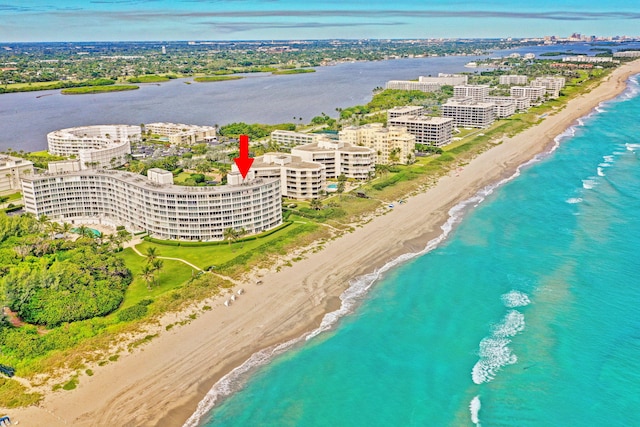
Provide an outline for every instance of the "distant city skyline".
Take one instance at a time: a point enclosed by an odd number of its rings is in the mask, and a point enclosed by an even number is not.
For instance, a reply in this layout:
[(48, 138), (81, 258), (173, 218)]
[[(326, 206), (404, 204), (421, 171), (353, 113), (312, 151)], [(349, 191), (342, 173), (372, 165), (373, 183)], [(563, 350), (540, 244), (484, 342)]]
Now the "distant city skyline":
[(627, 0), (612, 0), (605, 2), (589, 0), (539, 0), (526, 5), (504, 0), (453, 1), (447, 2), (428, 0), (351, 0), (347, 1), (329, 0), (319, 1), (273, 0), (67, 0), (58, 3), (52, 0), (4, 0), (0, 5), (0, 42), (169, 40), (240, 40), (362, 38), (441, 38), (540, 37), (546, 35), (567, 36), (574, 32), (590, 35), (607, 36), (621, 35), (640, 36), (640, 5), (634, 6)]

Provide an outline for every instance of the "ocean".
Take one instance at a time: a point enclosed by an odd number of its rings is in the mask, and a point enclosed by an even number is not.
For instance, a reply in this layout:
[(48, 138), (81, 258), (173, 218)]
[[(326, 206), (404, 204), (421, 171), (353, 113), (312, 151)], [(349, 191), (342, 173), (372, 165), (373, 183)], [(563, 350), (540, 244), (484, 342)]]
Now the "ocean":
[(342, 310), (327, 316), (320, 331), (258, 354), (215, 386), (186, 425), (219, 426), (635, 426), (640, 402), (640, 274), (638, 252), (640, 246), (640, 133), (637, 129), (640, 112), (640, 88), (634, 78), (625, 94), (603, 105), (558, 137), (553, 149), (521, 167), (516, 175), (481, 192), (452, 210), (442, 235), (420, 254), (408, 254), (373, 275), (355, 280), (343, 296)]

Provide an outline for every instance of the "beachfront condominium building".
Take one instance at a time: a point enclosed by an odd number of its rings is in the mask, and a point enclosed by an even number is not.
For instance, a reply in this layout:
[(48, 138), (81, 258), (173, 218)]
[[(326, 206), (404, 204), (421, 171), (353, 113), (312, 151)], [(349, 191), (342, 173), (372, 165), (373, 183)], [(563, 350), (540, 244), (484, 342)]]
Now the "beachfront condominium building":
[(397, 117), (404, 116), (408, 115), (417, 116), (423, 115), (425, 111), (423, 106), (400, 106), (398, 107), (394, 107), (388, 110), (387, 111), (387, 119), (390, 120)]
[(174, 185), (171, 172), (152, 168), (146, 177), (133, 173), (111, 170), (87, 170), (38, 174), (22, 178), (23, 197), (26, 211), (37, 216), (45, 215), (55, 221), (77, 224), (104, 224), (112, 226), (123, 225), (129, 232), (146, 232), (155, 237), (163, 239), (202, 241), (223, 240), (225, 229), (243, 229), (250, 233), (258, 233), (278, 226), (282, 221), (280, 181), (276, 179), (255, 179), (251, 171), (244, 181), (239, 173), (231, 172), (227, 178), (231, 185), (199, 187), (180, 186)]
[(528, 76), (524, 75), (501, 75), (503, 76), (499, 76), (499, 84), (502, 85), (526, 85), (528, 82)]
[(635, 58), (640, 57), (640, 50), (633, 50), (631, 51), (627, 51), (615, 52), (613, 55), (614, 58), (621, 58), (619, 57), (626, 58)]
[(398, 126), (406, 128), (408, 132), (415, 137), (415, 143), (434, 146), (441, 147), (450, 143), (452, 139), (453, 127), (453, 118), (421, 116), (413, 116), (403, 115), (388, 120), (388, 126)]
[(391, 126), (386, 128), (380, 123), (373, 123), (362, 126), (353, 126), (347, 127), (339, 132), (339, 136), (340, 140), (355, 146), (363, 146), (372, 149), (376, 155), (375, 164), (405, 164), (409, 163), (414, 159), (415, 151), (415, 136), (409, 133), (406, 128), (397, 126)]
[[(321, 191), (325, 190), (326, 184), (326, 168), (322, 163), (305, 161), (300, 157), (285, 153), (267, 153), (255, 158), (251, 168), (254, 173), (256, 178), (271, 179), (275, 178), (279, 180), (281, 185), (281, 193), (283, 197), (298, 199), (312, 199), (320, 197)], [(239, 171), (235, 163), (232, 167), (232, 171)]]
[(67, 157), (77, 157), (82, 169), (101, 169), (118, 167), (124, 164), (131, 153), (131, 143), (141, 141), (141, 126), (123, 125), (96, 125), (63, 129), (51, 132), (47, 136), (49, 154)]
[(416, 90), (424, 92), (436, 92), (441, 90), (442, 85), (438, 83), (428, 82), (411, 81), (401, 80), (391, 80), (386, 83), (385, 89), (406, 90)]
[(461, 127), (467, 127), (484, 128), (489, 126), (495, 119), (496, 112), (495, 109), (495, 104), (491, 103), (460, 102), (455, 100), (450, 100), (442, 105), (442, 116), (452, 118), (454, 126)]
[(512, 101), (495, 101), (491, 102), (495, 105), (495, 113), (497, 118), (505, 118), (510, 116), (514, 114), (516, 110), (516, 104)]
[(157, 135), (161, 138), (166, 138), (169, 143), (181, 145), (186, 144), (194, 144), (204, 142), (210, 142), (217, 141), (216, 127), (210, 126), (202, 126), (173, 123), (156, 122), (144, 125), (144, 131), (151, 134)]
[(510, 88), (510, 93), (511, 97), (517, 98), (522, 97), (529, 99), (530, 105), (536, 105), (540, 104), (543, 100), (546, 92), (546, 88), (542, 87), (522, 86), (514, 86)]
[(547, 96), (554, 98), (558, 97), (561, 89), (564, 88), (566, 82), (565, 77), (559, 76), (547, 76), (543, 77), (537, 77), (532, 81), (531, 86), (536, 87), (545, 87)]
[(488, 85), (458, 85), (454, 87), (454, 98), (458, 99), (462, 99), (471, 98), (473, 102), (484, 102), (485, 97), (489, 96), (490, 88)]
[(375, 163), (375, 152), (370, 148), (350, 144), (343, 141), (335, 141), (324, 138), (322, 138), (313, 143), (295, 147), (291, 150), (291, 154), (299, 157), (303, 160), (309, 162), (318, 162), (325, 166), (325, 174), (327, 178), (336, 178), (342, 174), (349, 178), (360, 180), (366, 180), (374, 173)]
[(24, 176), (28, 176), (34, 174), (34, 168), (32, 162), (24, 159), (3, 154), (0, 154), (0, 195), (12, 194), (20, 191), (21, 189), (20, 179)]
[(317, 141), (320, 136), (319, 134), (314, 134), (291, 131), (283, 130), (276, 130), (271, 133), (271, 140), (276, 143), (287, 146), (294, 146), (312, 143)]
[(515, 109), (519, 111), (523, 111), (527, 110), (531, 106), (529, 98), (523, 97), (499, 96), (489, 96), (485, 98), (485, 102), (490, 102), (498, 104), (500, 103), (511, 102), (515, 104)]
[(419, 82), (426, 83), (436, 83), (441, 86), (446, 85), (450, 86), (461, 85), (467, 84), (468, 80), (468, 75), (451, 74), (439, 73), (437, 77), (425, 76), (419, 76)]
[(396, 80), (388, 81), (385, 87), (387, 89), (414, 90), (419, 90), (425, 92), (435, 92), (441, 90), (442, 86), (449, 85), (447, 86), (463, 85), (467, 83), (468, 77), (465, 75), (447, 74), (439, 73), (438, 77), (424, 76), (420, 76), (418, 81)]

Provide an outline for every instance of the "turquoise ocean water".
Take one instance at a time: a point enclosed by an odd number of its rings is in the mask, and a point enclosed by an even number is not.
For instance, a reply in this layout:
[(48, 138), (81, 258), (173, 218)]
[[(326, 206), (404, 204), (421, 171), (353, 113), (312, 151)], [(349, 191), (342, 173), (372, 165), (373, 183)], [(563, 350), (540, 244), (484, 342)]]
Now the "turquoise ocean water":
[(459, 222), (437, 248), (387, 269), (366, 293), (373, 276), (357, 280), (345, 295), (343, 310), (326, 318), (326, 327), (344, 312), (350, 312), (328, 330), (298, 342), (255, 355), (248, 364), (216, 386), (189, 424), (202, 415), (199, 426), (618, 426), (640, 425), (637, 419), (640, 398), (640, 102), (638, 84), (634, 79), (625, 95), (602, 106), (558, 138), (555, 151), (521, 168), (520, 175), (494, 189), (489, 188), (453, 211), (448, 227)]

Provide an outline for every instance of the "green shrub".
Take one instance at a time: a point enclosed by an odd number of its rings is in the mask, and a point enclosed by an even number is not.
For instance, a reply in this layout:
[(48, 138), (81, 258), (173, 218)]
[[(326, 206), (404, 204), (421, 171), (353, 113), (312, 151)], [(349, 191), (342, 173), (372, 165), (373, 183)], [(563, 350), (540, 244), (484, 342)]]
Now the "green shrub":
[(146, 315), (148, 310), (146, 305), (135, 304), (135, 305), (124, 309), (117, 314), (118, 318), (121, 322), (125, 322), (134, 320), (142, 318)]

